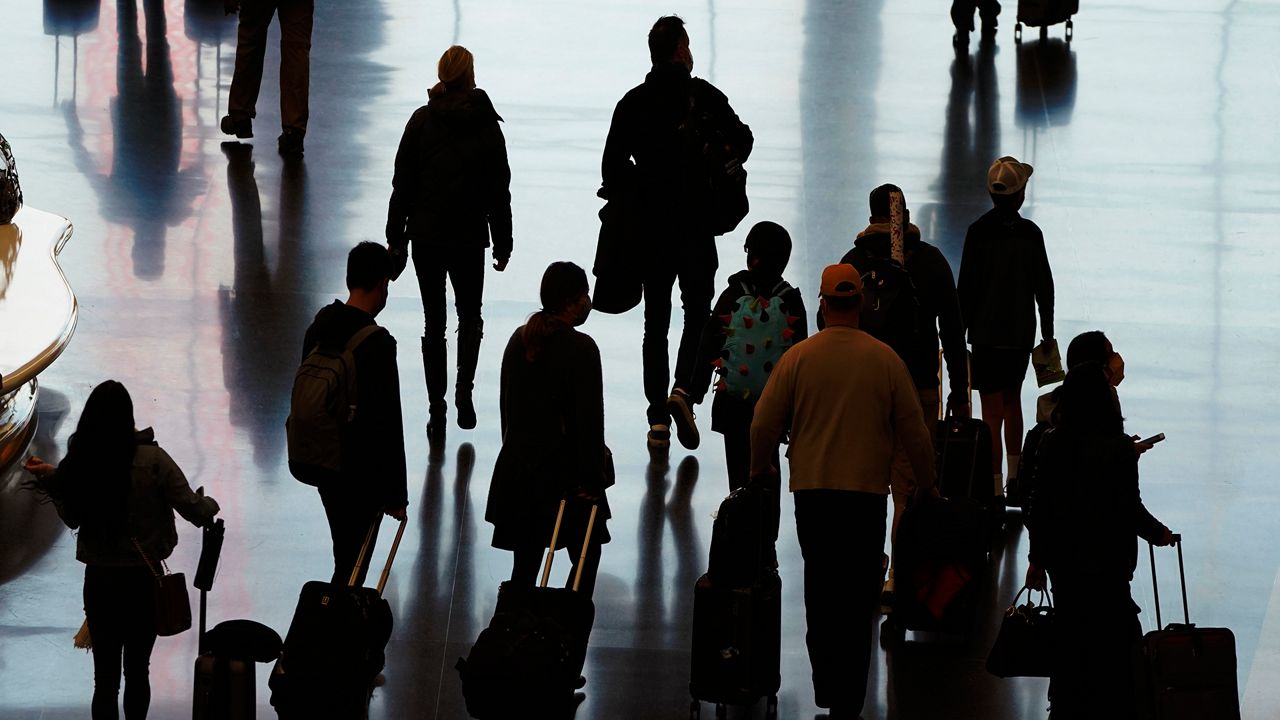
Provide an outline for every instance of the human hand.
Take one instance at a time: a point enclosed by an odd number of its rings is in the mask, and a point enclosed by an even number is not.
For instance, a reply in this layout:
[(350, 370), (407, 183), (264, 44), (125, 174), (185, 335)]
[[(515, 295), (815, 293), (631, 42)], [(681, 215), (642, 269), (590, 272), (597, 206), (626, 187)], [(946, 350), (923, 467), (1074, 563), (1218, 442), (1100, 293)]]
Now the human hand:
[(1177, 538), (1176, 534), (1171, 531), (1168, 527), (1165, 527), (1159, 540), (1154, 544), (1161, 547), (1164, 547), (1172, 545), (1176, 542)]
[(56, 471), (56, 467), (33, 455), (28, 458), (23, 465), (23, 469), (34, 476), (38, 479), (43, 479)]
[(407, 504), (396, 508), (389, 507), (384, 509), (384, 513), (388, 516), (398, 521), (404, 522), (407, 517)]
[(392, 261), (392, 265), (390, 278), (393, 282), (398, 279), (406, 268), (408, 260), (408, 252), (407, 245), (401, 245), (388, 242), (387, 247)]
[(496, 271), (501, 272), (505, 271), (510, 259), (509, 256), (505, 257), (499, 257), (495, 254), (494, 259), (493, 267)]
[(1047, 581), (1047, 576), (1045, 571), (1033, 563), (1028, 566), (1024, 585), (1029, 589), (1042, 592), (1046, 589)]
[(954, 402), (949, 400), (947, 404), (947, 411), (954, 417), (964, 419), (968, 419), (972, 417), (972, 407), (970, 402), (964, 401), (956, 401)]
[(1136, 455), (1140, 457), (1143, 454), (1154, 447), (1154, 444), (1140, 442), (1140, 437), (1137, 435), (1132, 435), (1131, 438), (1134, 442), (1134, 448)]
[(577, 491), (576, 496), (583, 501), (594, 505), (599, 503), (601, 496), (599, 493), (585, 488), (579, 488)]

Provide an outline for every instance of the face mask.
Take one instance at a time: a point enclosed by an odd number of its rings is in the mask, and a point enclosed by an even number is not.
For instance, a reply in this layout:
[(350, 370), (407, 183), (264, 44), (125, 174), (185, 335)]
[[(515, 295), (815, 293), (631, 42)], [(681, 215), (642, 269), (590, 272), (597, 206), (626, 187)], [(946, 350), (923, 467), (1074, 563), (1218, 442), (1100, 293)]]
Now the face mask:
[(573, 326), (576, 327), (583, 325), (589, 316), (592, 309), (591, 301), (589, 297), (585, 297), (581, 305), (581, 310), (573, 322)]

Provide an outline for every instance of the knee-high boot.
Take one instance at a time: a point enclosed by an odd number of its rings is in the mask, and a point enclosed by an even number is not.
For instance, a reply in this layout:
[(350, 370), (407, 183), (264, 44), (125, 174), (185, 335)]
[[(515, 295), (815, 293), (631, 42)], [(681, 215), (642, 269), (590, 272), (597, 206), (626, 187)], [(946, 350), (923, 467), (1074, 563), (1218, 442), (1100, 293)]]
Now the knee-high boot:
[(447, 378), (447, 356), (445, 343), (442, 339), (432, 343), (425, 335), (422, 339), (422, 352), (429, 405), (428, 434), (434, 437), (443, 437), (445, 428), (445, 419), (447, 408), (445, 397)]
[(458, 354), (455, 393), (455, 403), (457, 410), (457, 421), (460, 428), (467, 429), (475, 428), (477, 422), (472, 398), (472, 394), (480, 347), (483, 334), (483, 319), (477, 318), (474, 320), (460, 321), (458, 335)]

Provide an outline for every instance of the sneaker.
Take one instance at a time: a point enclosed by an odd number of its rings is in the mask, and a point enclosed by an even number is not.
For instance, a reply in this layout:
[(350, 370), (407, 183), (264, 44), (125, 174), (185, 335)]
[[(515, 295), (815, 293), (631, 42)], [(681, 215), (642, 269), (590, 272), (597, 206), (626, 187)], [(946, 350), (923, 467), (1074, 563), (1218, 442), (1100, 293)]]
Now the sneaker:
[(278, 150), (281, 155), (301, 155), (304, 151), (304, 139), (305, 131), (292, 128), (286, 128), (278, 138)]
[(220, 125), (221, 131), (227, 135), (233, 135), (238, 138), (244, 139), (253, 137), (252, 124), (252, 120), (248, 117), (229, 115), (224, 116), (221, 120)]
[(475, 428), (477, 424), (477, 419), (471, 394), (458, 392), (455, 396), (455, 407), (457, 414), (457, 424), (461, 429), (470, 430)]
[(445, 413), (431, 413), (426, 428), (426, 430), (429, 442), (439, 442), (444, 440), (446, 435), (447, 421)]
[(647, 443), (649, 448), (654, 449), (664, 449), (670, 447), (670, 434), (669, 427), (664, 424), (652, 424), (647, 435)]
[(695, 421), (688, 395), (683, 389), (675, 388), (667, 400), (667, 409), (670, 414), (676, 427), (678, 440), (686, 449), (693, 450), (700, 445), (700, 436)]

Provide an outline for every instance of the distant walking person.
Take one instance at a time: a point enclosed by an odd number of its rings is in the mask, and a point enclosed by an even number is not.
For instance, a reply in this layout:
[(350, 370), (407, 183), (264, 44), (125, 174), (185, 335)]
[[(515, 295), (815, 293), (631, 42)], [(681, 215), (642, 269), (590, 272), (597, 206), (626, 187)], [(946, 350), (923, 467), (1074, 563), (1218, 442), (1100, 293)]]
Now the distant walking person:
[(228, 114), (221, 119), (221, 129), (223, 133), (241, 138), (253, 137), (252, 124), (261, 85), (268, 32), (272, 17), (279, 14), (281, 33), (280, 93), (282, 132), (278, 139), (278, 149), (281, 155), (299, 155), (303, 153), (309, 113), (309, 61), (315, 0), (223, 0), (227, 14), (239, 12), (239, 22), (235, 68), (228, 100)]
[(577, 571), (591, 504), (599, 503), (599, 512), (582, 573), (580, 592), (593, 593), (600, 557), (600, 546), (610, 540), (605, 521), (610, 515), (604, 491), (614, 483), (612, 464), (604, 439), (603, 383), (600, 353), (593, 339), (576, 329), (584, 323), (591, 309), (586, 273), (574, 263), (555, 262), (545, 270), (540, 289), (542, 308), (512, 334), (503, 356), (501, 375), (502, 445), (494, 469), (484, 517), (494, 526), (492, 546), (513, 552), (512, 582), (532, 586), (551, 536), (561, 498), (568, 500), (557, 546), (569, 548), (573, 565), (568, 587)]
[(872, 649), (873, 618), (878, 612), (888, 497), (894, 462), (910, 462), (918, 499), (936, 493), (933, 451), (909, 369), (892, 349), (858, 328), (863, 295), (860, 274), (849, 264), (829, 265), (822, 274), (820, 307), (826, 328), (784, 353), (756, 406), (751, 431), (751, 469), (753, 478), (778, 473), (772, 462), (784, 432), (790, 432), (790, 486), (794, 497), (797, 533), (804, 561), (804, 588), (808, 647), (817, 706), (830, 709), (831, 720), (856, 719), (864, 703)]
[[(671, 415), (667, 405), (672, 384), (690, 376), (697, 357), (698, 344), (715, 293), (714, 282), (718, 262), (714, 236), (705, 217), (702, 167), (693, 136), (693, 115), (710, 120), (701, 132), (717, 136), (740, 162), (746, 160), (754, 144), (750, 129), (736, 116), (725, 95), (708, 82), (692, 76), (693, 60), (683, 20), (669, 15), (656, 21), (648, 36), (652, 68), (643, 83), (629, 91), (616, 106), (602, 159), (603, 191), (607, 197), (620, 197), (633, 188), (639, 205), (640, 237), (645, 238), (644, 265), (641, 269), (644, 302), (643, 383), (648, 405), (648, 445), (653, 448), (669, 447)], [(684, 319), (673, 377), (670, 366), (667, 337), (671, 318), (671, 292), (678, 280)], [(689, 398), (695, 404), (701, 396)]]
[(473, 55), (461, 46), (452, 46), (443, 54), (438, 63), (439, 82), (429, 90), (429, 103), (415, 111), (408, 122), (397, 152), (386, 230), (387, 243), (397, 264), (393, 278), (404, 268), (410, 243), (424, 308), (425, 324), (422, 349), (429, 403), (428, 437), (437, 441), (445, 437), (447, 405), (446, 300), (445, 278), (452, 284), (458, 318), (457, 369), (455, 400), (458, 427), (470, 430), (478, 424), (472, 396), (483, 330), (481, 313), (485, 268), (485, 250), (493, 240), (493, 269), (503, 272), (512, 253), (511, 175), (499, 116), (486, 93), (476, 87)]
[(956, 31), (952, 41), (958, 46), (967, 46), (969, 39), (969, 34), (974, 28), (973, 17), (976, 9), (979, 13), (981, 20), (982, 37), (983, 41), (990, 41), (994, 39), (998, 26), (998, 16), (1001, 10), (1001, 6), (998, 0), (953, 0), (951, 7), (951, 16)]
[(970, 226), (964, 242), (957, 289), (972, 351), (972, 385), (980, 395), (982, 419), (990, 426), (995, 494), (1004, 495), (1004, 477), (1001, 471), (1004, 444), (1011, 450), (1007, 459), (1010, 474), (1016, 476), (1023, 433), (1021, 389), (1035, 342), (1037, 308), (1042, 340), (1053, 340), (1054, 284), (1042, 232), (1035, 223), (1018, 215), (1025, 198), (1025, 186), (1034, 168), (1005, 155), (994, 162), (988, 172), (988, 188), (994, 207)]
[[(385, 247), (372, 242), (362, 242), (348, 253), (346, 283), (350, 294), (346, 302), (336, 300), (319, 311), (305, 334), (302, 351), (304, 362), (317, 348), (340, 354), (364, 328), (375, 328), (350, 349), (354, 362), (357, 406), (343, 434), (340, 470), (317, 485), (330, 527), (334, 561), (333, 583), (347, 583), (371, 524), (385, 514), (402, 521), (406, 516), (407, 498), (405, 449), (395, 341), (388, 331), (377, 326), (374, 319), (386, 305), (392, 261)], [(363, 583), (368, 566), (358, 574), (358, 583)]]
[(171, 554), (178, 541), (174, 518), (175, 511), (194, 526), (209, 524), (220, 508), (213, 499), (192, 491), (179, 466), (155, 441), (152, 429), (135, 430), (132, 400), (124, 385), (110, 379), (96, 386), (87, 400), (63, 461), (56, 468), (33, 455), (24, 466), (36, 478), (35, 486), (52, 498), (60, 518), (77, 533), (77, 559), (86, 565), (83, 598), (94, 658), (94, 689), (91, 710), (92, 720), (114, 720), (120, 716), (118, 703), (122, 667), (125, 681), (124, 713), (127, 720), (141, 720), (147, 716), (150, 701), (149, 662), (156, 638), (155, 570)]

